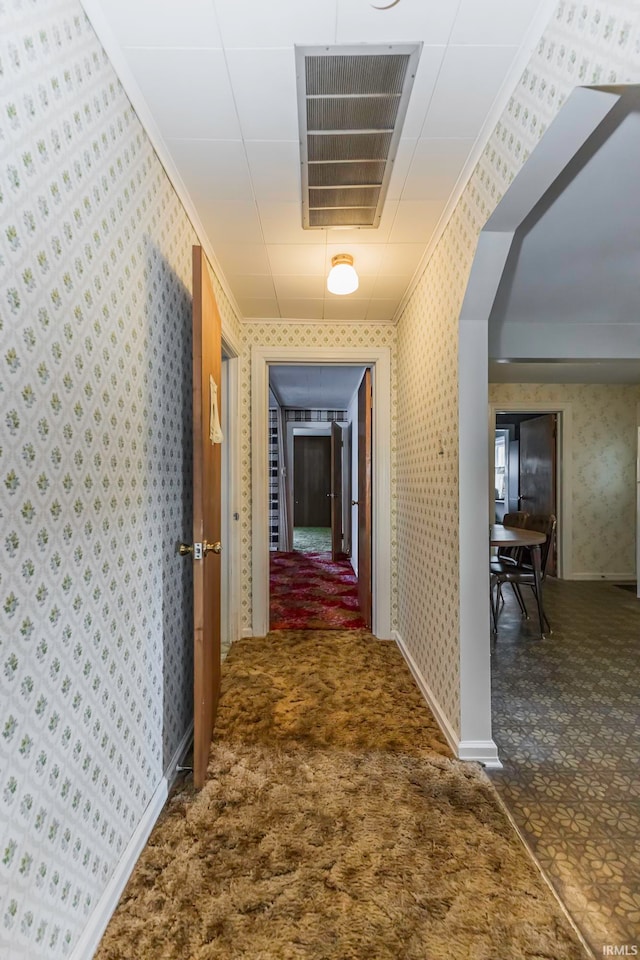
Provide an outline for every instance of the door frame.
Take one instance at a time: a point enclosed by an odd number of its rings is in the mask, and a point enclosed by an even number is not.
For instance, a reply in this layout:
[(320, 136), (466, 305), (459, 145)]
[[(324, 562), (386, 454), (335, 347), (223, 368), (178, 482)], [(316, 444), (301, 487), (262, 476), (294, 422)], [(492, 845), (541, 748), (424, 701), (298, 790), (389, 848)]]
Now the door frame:
[(264, 636), (269, 630), (269, 511), (268, 488), (268, 414), (269, 364), (296, 364), (369, 366), (372, 371), (373, 393), (373, 478), (372, 585), (373, 603), (372, 632), (378, 639), (391, 639), (391, 357), (389, 347), (323, 348), (253, 346), (251, 350), (251, 401), (252, 413), (251, 436), (252, 481), (252, 636)]
[[(556, 403), (549, 403), (518, 401), (490, 402), (489, 459), (490, 472), (488, 479), (489, 498), (494, 488), (493, 476), (494, 472), (494, 441), (496, 425), (496, 413), (502, 412), (549, 414), (557, 414), (556, 489), (557, 517), (557, 531), (556, 535), (558, 568), (557, 575), (559, 579), (569, 580), (573, 578), (572, 541), (572, 507), (573, 485), (571, 449), (572, 443), (572, 402)], [(491, 501), (490, 517), (494, 508)]]
[(227, 616), (228, 640), (231, 644), (241, 637), (241, 500), (240, 479), (242, 475), (241, 465), (240, 430), (240, 403), (239, 380), (240, 348), (232, 334), (228, 331), (223, 316), (222, 321), (222, 353), (227, 365), (227, 382), (225, 386), (225, 395), (228, 405), (228, 420), (229, 428), (223, 442), (227, 451), (226, 464), (223, 456), (223, 484), (228, 483), (228, 489), (223, 495), (223, 510), (222, 525), (228, 536), (228, 543), (223, 543), (222, 561), (227, 565), (226, 571), (229, 594), (227, 601)]

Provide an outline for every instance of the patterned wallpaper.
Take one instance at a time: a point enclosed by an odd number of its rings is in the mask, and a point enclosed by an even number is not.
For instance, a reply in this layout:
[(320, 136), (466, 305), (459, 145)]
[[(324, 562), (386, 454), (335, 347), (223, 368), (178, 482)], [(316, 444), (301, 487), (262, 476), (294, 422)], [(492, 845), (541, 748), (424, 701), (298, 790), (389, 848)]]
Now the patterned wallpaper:
[(457, 372), (458, 316), (480, 230), (575, 85), (640, 81), (640, 7), (636, 0), (606, 2), (561, 0), (489, 141), (400, 320), (398, 328), (398, 408), (403, 412), (398, 422), (398, 630), (453, 727), (459, 730), (458, 534), (456, 528), (458, 483)]
[(571, 460), (573, 494), (571, 500), (573, 541), (571, 568), (573, 574), (599, 576), (609, 574), (634, 576), (635, 570), (637, 418), (637, 406), (640, 401), (640, 386), (630, 385), (552, 384), (490, 384), (490, 400), (508, 408), (510, 402), (532, 402), (544, 404), (567, 403), (571, 404), (572, 442), (568, 454)]
[[(242, 499), (244, 507), (242, 514), (242, 627), (246, 630), (251, 628), (252, 617), (251, 496), (251, 368), (250, 349), (252, 345), (275, 347), (345, 348), (352, 347), (389, 347), (391, 354), (392, 406), (392, 448), (391, 455), (392, 491), (395, 491), (397, 417), (396, 374), (396, 328), (389, 324), (286, 322), (248, 322), (243, 325), (245, 347), (241, 364), (241, 381), (243, 385), (241, 400)], [(396, 569), (397, 546), (395, 494), (392, 494), (392, 626), (395, 626), (397, 606)]]
[[(68, 956), (120, 858), (192, 717), (191, 570), (174, 554), (174, 543), (189, 530), (191, 509), (191, 246), (196, 237), (171, 185), (76, 0), (14, 0), (0, 4), (0, 462), (0, 954), (13, 960)], [(217, 291), (228, 323), (231, 308)]]

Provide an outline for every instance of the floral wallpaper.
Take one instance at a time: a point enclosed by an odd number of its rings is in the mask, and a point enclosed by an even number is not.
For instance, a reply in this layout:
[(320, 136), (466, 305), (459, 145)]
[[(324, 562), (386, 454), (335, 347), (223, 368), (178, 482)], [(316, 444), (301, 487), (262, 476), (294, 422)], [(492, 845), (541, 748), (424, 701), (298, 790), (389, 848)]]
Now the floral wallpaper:
[(554, 403), (571, 405), (572, 440), (568, 455), (571, 459), (572, 491), (571, 503), (572, 549), (570, 561), (572, 575), (581, 578), (608, 576), (633, 576), (635, 572), (636, 518), (636, 464), (638, 440), (637, 409), (640, 402), (640, 385), (565, 384), (490, 384), (490, 400), (505, 406), (514, 401), (547, 404), (551, 410)]
[[(479, 233), (518, 170), (524, 163), (575, 85), (640, 82), (640, 8), (636, 0), (617, 0), (610, 2), (560, 0), (473, 173), (399, 322), (398, 329), (398, 474), (398, 631), (453, 728), (459, 731), (459, 613), (457, 503), (458, 491), (457, 362), (459, 313)], [(577, 544), (586, 563), (585, 547)]]
[[(175, 543), (191, 526), (191, 249), (196, 234), (79, 5), (73, 0), (13, 0), (0, 5), (0, 955), (15, 960), (69, 956), (192, 719), (191, 570), (175, 553)], [(219, 289), (220, 308), (230, 323), (230, 307)]]

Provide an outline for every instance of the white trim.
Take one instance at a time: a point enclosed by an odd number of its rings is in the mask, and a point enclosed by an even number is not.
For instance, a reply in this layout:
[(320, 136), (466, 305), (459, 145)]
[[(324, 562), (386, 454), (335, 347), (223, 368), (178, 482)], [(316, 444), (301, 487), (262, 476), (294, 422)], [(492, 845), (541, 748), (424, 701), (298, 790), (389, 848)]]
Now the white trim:
[(142, 851), (163, 808), (176, 775), (177, 767), (185, 753), (193, 737), (193, 722), (191, 722), (152, 796), (103, 893), (91, 914), (71, 955), (69, 960), (90, 960), (94, 955)]
[(228, 574), (229, 595), (227, 603), (227, 620), (230, 642), (232, 643), (240, 637), (241, 611), (241, 521), (234, 519), (234, 513), (241, 517), (240, 479), (241, 475), (239, 361), (237, 348), (233, 340), (223, 331), (222, 344), (227, 357), (227, 393), (229, 405), (229, 429), (225, 442), (228, 446), (228, 467), (227, 526), (229, 537), (229, 543), (223, 546), (229, 559)]
[(254, 636), (253, 632), (251, 628), (245, 628), (242, 628), (241, 635), (242, 639), (248, 639), (253, 637)]
[(344, 364), (371, 367), (373, 387), (373, 502), (372, 600), (373, 604), (372, 631), (379, 639), (389, 639), (391, 635), (391, 378), (390, 349), (386, 347), (333, 348), (311, 347), (271, 347), (253, 346), (251, 353), (251, 386), (252, 408), (251, 418), (252, 490), (252, 620), (254, 636), (263, 636), (268, 632), (269, 611), (268, 446), (268, 366), (275, 363), (310, 364)]
[(242, 314), (221, 269), (220, 265), (195, 206), (166, 144), (155, 119), (137, 82), (120, 45), (102, 9), (102, 0), (80, 0), (86, 14), (133, 108), (188, 216), (200, 242), (237, 317), (242, 319)]
[(427, 683), (421, 671), (398, 631), (394, 629), (393, 638), (410, 670), (414, 679), (426, 702), (433, 714), (447, 742), (454, 754), (458, 756), (458, 735), (452, 726), (430, 687)]
[(485, 767), (491, 769), (502, 769), (502, 764), (498, 756), (497, 746), (493, 740), (483, 741), (460, 741), (458, 745), (458, 755), (459, 759), (464, 761), (481, 763)]
[[(490, 402), (490, 422), (495, 430), (495, 415), (501, 411), (511, 412), (554, 413), (559, 414), (557, 444), (557, 508), (558, 512), (557, 525), (558, 577), (567, 580), (578, 579), (573, 572), (573, 468), (572, 447), (573, 425), (573, 405), (571, 401), (552, 403), (518, 401)], [(490, 452), (493, 440), (491, 435), (489, 441)], [(499, 389), (502, 384), (493, 384)], [(599, 579), (599, 575), (595, 575), (592, 579)]]

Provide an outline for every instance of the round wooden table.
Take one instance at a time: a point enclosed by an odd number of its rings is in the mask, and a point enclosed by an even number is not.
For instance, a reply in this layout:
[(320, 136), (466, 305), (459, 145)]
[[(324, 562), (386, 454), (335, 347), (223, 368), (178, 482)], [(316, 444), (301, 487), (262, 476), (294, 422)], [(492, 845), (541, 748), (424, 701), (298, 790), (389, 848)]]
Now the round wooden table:
[(535, 590), (540, 627), (540, 635), (544, 639), (544, 615), (542, 603), (541, 546), (546, 540), (546, 534), (524, 528), (508, 527), (501, 524), (492, 524), (490, 532), (490, 547), (519, 547), (526, 546), (531, 548), (535, 586)]

